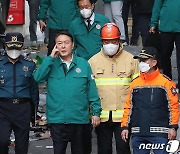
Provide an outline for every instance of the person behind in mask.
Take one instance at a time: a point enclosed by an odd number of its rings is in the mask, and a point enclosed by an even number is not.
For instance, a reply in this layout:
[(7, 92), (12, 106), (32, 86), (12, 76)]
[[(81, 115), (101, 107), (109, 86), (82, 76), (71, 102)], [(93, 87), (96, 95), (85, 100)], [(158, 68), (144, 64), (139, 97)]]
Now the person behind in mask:
[(100, 30), (102, 26), (106, 23), (110, 22), (110, 20), (106, 17), (100, 14), (95, 13), (94, 10), (96, 0), (78, 0), (78, 8), (79, 6), (81, 16), (72, 21), (69, 28), (69, 32), (70, 32), (74, 39), (75, 46), (74, 47), (74, 51), (77, 55), (78, 56), (83, 58), (87, 60), (95, 54), (99, 52), (101, 48), (102, 44), (100, 36)]
[(89, 61), (95, 78), (96, 84), (98, 88), (98, 92), (101, 99), (102, 112), (100, 117), (101, 121), (100, 125), (96, 129), (98, 145), (98, 154), (112, 154), (112, 138), (114, 133), (116, 142), (116, 146), (117, 154), (130, 154), (129, 143), (125, 142), (121, 139), (120, 132), (121, 132), (120, 127), (122, 117), (123, 113), (123, 109), (125, 100), (131, 80), (132, 80), (139, 75), (138, 61), (133, 59), (133, 55), (124, 50), (123, 49), (120, 43), (120, 33), (119, 29), (116, 24), (111, 23), (107, 23), (102, 27), (101, 32), (101, 37), (103, 46), (100, 52), (93, 56)]
[(30, 125), (31, 115), (32, 103), (37, 105), (39, 101), (38, 85), (33, 78), (32, 74), (35, 68), (35, 63), (31, 60), (22, 56), (21, 54), (21, 50), (23, 46), (24, 39), (21, 33), (7, 33), (5, 37), (5, 41), (6, 53), (0, 60), (0, 154), (7, 154), (8, 152), (9, 138), (13, 129), (15, 137), (15, 153), (20, 154), (27, 154), (28, 150)]
[[(144, 144), (146, 145), (149, 144), (153, 145), (158, 144), (166, 144), (170, 140), (176, 139), (176, 135), (178, 127), (179, 110), (178, 109), (178, 96), (175, 83), (171, 79), (164, 75), (159, 72), (158, 65), (158, 53), (156, 49), (152, 47), (144, 47), (138, 56), (134, 56), (135, 59), (139, 59), (140, 63), (139, 64), (140, 72), (141, 70), (140, 76), (133, 80), (130, 86), (125, 105), (124, 109), (124, 113), (121, 125), (123, 131), (122, 131), (121, 135), (123, 140), (126, 142), (130, 131), (132, 136), (131, 140), (133, 152), (133, 154), (145, 154), (150, 153), (150, 149), (145, 149), (139, 145)], [(161, 148), (152, 150), (154, 154), (166, 154), (166, 145)]]

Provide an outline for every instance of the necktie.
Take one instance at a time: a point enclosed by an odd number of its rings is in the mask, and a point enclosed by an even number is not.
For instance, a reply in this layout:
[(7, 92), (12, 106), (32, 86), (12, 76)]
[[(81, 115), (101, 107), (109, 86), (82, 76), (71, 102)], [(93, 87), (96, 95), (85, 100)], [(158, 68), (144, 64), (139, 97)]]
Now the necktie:
[(91, 20), (89, 19), (85, 20), (87, 21), (87, 28), (90, 29), (91, 25), (90, 21), (91, 23)]
[(65, 76), (66, 76), (67, 71), (67, 67), (65, 63), (62, 63), (63, 68)]

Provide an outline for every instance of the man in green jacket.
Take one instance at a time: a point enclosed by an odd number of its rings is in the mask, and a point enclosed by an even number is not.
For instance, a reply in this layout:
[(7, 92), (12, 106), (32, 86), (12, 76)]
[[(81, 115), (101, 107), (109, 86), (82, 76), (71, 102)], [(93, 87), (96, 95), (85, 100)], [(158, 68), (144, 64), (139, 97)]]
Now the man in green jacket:
[[(91, 124), (96, 127), (100, 122), (100, 117), (101, 109), (100, 100), (98, 95), (97, 90), (90, 66), (87, 61), (82, 58), (76, 56), (72, 54), (72, 50), (74, 45), (72, 36), (66, 31), (60, 31), (55, 39), (56, 43), (53, 49), (51, 55), (45, 58), (39, 69), (34, 72), (34, 76), (35, 80), (39, 82), (43, 82), (47, 81), (47, 121), (50, 125), (50, 130), (53, 142), (54, 150), (54, 154), (65, 154), (67, 144), (70, 140), (73, 154), (90, 154), (91, 152)], [(90, 119), (91, 117), (91, 123), (90, 125)]]
[(38, 18), (40, 26), (40, 30), (43, 32), (45, 27), (46, 27), (47, 13), (48, 11), (48, 21), (49, 35), (48, 54), (49, 56), (55, 44), (55, 40), (54, 39), (57, 33), (62, 30), (68, 30), (70, 23), (73, 20), (77, 17), (79, 16), (79, 12), (77, 4), (77, 0), (41, 0), (40, 5), (39, 15)]
[(178, 0), (155, 0), (152, 14), (150, 26), (151, 26), (150, 31), (154, 33), (158, 26), (161, 33), (160, 34), (160, 44), (161, 52), (160, 52), (162, 68), (163, 69), (163, 73), (172, 79), (172, 75), (171, 58), (172, 53), (174, 46), (174, 42), (176, 46), (176, 54), (178, 73), (178, 87), (180, 90), (180, 1)]
[(90, 58), (101, 50), (102, 44), (100, 36), (100, 30), (102, 26), (106, 23), (110, 22), (110, 20), (106, 17), (100, 14), (94, 13), (95, 1), (96, 0), (78, 0), (78, 4), (80, 11), (81, 16), (72, 21), (70, 25), (69, 32), (73, 35), (75, 44), (74, 51), (77, 55), (78, 56), (83, 58), (87, 60), (91, 59)]

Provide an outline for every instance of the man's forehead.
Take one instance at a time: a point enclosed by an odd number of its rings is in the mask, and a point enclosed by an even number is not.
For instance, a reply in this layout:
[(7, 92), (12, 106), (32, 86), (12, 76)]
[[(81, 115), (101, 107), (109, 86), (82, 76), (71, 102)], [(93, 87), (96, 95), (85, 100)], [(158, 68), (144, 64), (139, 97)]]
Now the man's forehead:
[(90, 0), (79, 0), (78, 3), (80, 5), (91, 5)]
[(59, 41), (66, 41), (67, 39), (67, 41), (71, 40), (71, 37), (67, 35), (59, 35), (56, 40)]

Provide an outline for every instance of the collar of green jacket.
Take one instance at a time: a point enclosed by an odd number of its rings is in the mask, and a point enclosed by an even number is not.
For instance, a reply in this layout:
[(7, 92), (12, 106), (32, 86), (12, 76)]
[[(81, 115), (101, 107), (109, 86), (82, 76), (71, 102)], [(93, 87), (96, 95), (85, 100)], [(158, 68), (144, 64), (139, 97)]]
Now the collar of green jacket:
[[(95, 11), (94, 14), (94, 21), (93, 26), (95, 22), (96, 23), (100, 21), (101, 21), (101, 19)], [(81, 15), (80, 20), (81, 25), (82, 24), (85, 24), (84, 19)]]
[[(62, 59), (61, 61), (60, 57), (57, 57), (55, 61), (55, 62), (57, 65), (57, 66), (62, 64)], [(73, 54), (72, 58), (73, 56), (72, 63), (76, 65), (77, 65), (77, 56)]]

